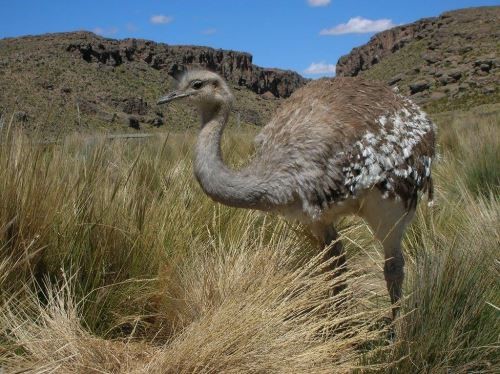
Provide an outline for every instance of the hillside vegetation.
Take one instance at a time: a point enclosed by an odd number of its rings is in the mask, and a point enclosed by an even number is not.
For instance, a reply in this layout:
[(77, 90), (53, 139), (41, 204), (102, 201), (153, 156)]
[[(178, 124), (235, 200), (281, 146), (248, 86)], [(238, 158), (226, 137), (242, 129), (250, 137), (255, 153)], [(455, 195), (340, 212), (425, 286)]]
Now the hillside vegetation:
[(262, 68), (252, 64), (252, 56), (247, 53), (192, 46), (174, 46), (137, 39), (116, 40), (103, 38), (88, 32), (73, 32), (11, 38), (0, 40), (0, 116), (14, 113), (25, 129), (30, 130), (36, 128), (42, 130), (38, 135), (50, 138), (73, 132), (86, 133), (98, 131), (107, 132), (153, 132), (164, 131), (164, 127), (179, 129), (186, 129), (198, 123), (191, 109), (173, 104), (168, 111), (156, 105), (157, 99), (172, 88), (175, 82), (172, 77), (187, 69), (204, 67), (218, 72), (230, 83), (236, 98), (234, 110), (236, 124), (264, 125), (281, 99), (288, 96), (307, 81), (295, 72)]
[(376, 34), (367, 44), (354, 49), (347, 55), (340, 58), (337, 67), (337, 76), (351, 76), (360, 75), (370, 78), (384, 81), (398, 88), (403, 94), (411, 96), (414, 101), (422, 105), (428, 112), (437, 112), (470, 108), (483, 104), (500, 102), (500, 83), (500, 6), (463, 9), (447, 12), (438, 17), (424, 19)]

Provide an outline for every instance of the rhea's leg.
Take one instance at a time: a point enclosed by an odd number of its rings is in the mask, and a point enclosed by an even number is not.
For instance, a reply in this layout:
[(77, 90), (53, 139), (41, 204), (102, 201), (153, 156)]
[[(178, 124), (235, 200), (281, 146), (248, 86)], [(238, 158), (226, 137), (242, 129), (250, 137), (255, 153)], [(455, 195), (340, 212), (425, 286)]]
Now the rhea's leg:
[(407, 226), (411, 221), (414, 215), (414, 210), (407, 211), (402, 202), (390, 199), (383, 199), (377, 192), (373, 192), (365, 199), (361, 214), (373, 230), (375, 237), (383, 244), (385, 261), (384, 266), (384, 276), (387, 288), (393, 308), (393, 317), (395, 318), (399, 312), (399, 305), (397, 305), (402, 295), (402, 289), (404, 277), (404, 258), (401, 248), (401, 244), (404, 233)]
[[(311, 226), (311, 231), (318, 241), (319, 242), (320, 250), (323, 251), (327, 248), (324, 253), (323, 262), (330, 262), (325, 268), (325, 271), (330, 273), (334, 276), (338, 276), (346, 271), (346, 260), (342, 242), (338, 239), (339, 236), (332, 224), (317, 223), (313, 226)], [(345, 284), (343, 283), (333, 289), (335, 295), (344, 289), (345, 289)]]
[(393, 310), (393, 318), (397, 317), (399, 311), (399, 307), (398, 303), (402, 295), (402, 287), (404, 279), (404, 258), (401, 250), (400, 243), (394, 243), (394, 245), (390, 245), (388, 243), (384, 245), (385, 262), (384, 265), (384, 276), (391, 303), (394, 305)]

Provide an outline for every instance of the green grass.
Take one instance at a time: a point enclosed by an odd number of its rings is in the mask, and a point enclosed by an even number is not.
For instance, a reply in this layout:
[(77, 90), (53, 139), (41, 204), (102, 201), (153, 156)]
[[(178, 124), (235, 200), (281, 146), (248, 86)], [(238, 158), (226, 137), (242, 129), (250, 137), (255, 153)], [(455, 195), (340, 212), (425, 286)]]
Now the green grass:
[[(415, 41), (394, 53), (387, 56), (379, 63), (371, 66), (369, 70), (363, 72), (363, 76), (372, 79), (380, 80), (386, 82), (395, 76), (402, 72), (408, 72), (413, 70), (413, 69), (421, 66), (423, 61), (421, 55), (421, 54), (427, 50), (427, 44), (425, 40), (418, 41)], [(405, 79), (404, 83), (409, 83)]]
[(500, 91), (497, 86), (495, 92), (489, 94), (485, 94), (472, 90), (462, 93), (458, 98), (453, 98), (445, 97), (441, 99), (427, 102), (424, 109), (430, 113), (439, 113), (447, 111), (462, 110), (462, 111), (471, 110), (479, 106), (490, 104), (495, 104), (500, 102)]
[[(276, 217), (215, 204), (204, 195), (192, 175), (191, 154), (196, 132), (163, 134), (144, 140), (107, 140), (98, 137), (68, 136), (60, 144), (41, 144), (17, 131), (17, 123), (3, 122), (0, 153), (0, 365), (12, 370), (71, 372), (332, 372), (372, 371), (389, 372), (499, 372), (500, 296), (498, 250), (500, 234), (498, 111), (483, 109), (470, 113), (449, 113), (438, 116), (440, 158), (435, 164), (436, 202), (432, 208), (422, 203), (404, 241), (407, 269), (402, 316), (392, 328), (396, 337), (392, 341), (381, 317), (391, 314), (382, 274), (382, 251), (362, 222), (350, 218), (341, 224), (350, 267), (347, 308), (334, 307), (336, 299), (327, 297), (332, 282), (319, 273), (314, 243), (296, 226)], [(254, 128), (230, 128), (222, 146), (230, 164), (239, 168), (251, 154)]]

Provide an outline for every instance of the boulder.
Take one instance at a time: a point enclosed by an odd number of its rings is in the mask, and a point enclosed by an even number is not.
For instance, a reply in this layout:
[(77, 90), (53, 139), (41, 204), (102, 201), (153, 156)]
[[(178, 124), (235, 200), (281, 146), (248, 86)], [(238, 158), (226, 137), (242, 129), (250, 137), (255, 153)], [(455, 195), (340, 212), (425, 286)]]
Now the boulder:
[(470, 45), (465, 45), (467, 46), (463, 46), (459, 48), (458, 52), (461, 54), (465, 54), (473, 50), (473, 47)]
[(146, 101), (142, 100), (144, 99), (140, 97), (130, 97), (132, 98), (127, 98), (123, 100), (123, 107), (122, 109), (124, 113), (131, 114), (144, 115), (146, 114), (148, 109), (148, 105)]
[(496, 90), (494, 86), (488, 86), (484, 87), (482, 91), (483, 91), (483, 93), (487, 95), (493, 94), (497, 91)]
[(442, 99), (446, 97), (447, 97), (446, 93), (438, 91), (434, 91), (430, 96), (430, 100), (434, 100), (433, 101)]
[(442, 56), (441, 55), (437, 53), (426, 52), (421, 55), (421, 57), (429, 64), (433, 64), (441, 60), (442, 58)]
[(431, 85), (430, 84), (429, 82), (425, 81), (417, 81), (419, 82), (415, 82), (409, 85), (410, 91), (411, 94), (413, 95), (417, 93), (422, 92), (429, 89)]
[(460, 92), (465, 92), (469, 90), (470, 88), (470, 86), (466, 83), (460, 83), (458, 87)]
[(455, 69), (448, 71), (448, 75), (455, 80), (458, 80), (463, 76), (464, 72), (462, 69)]
[(491, 68), (492, 65), (485, 63), (484, 63), (479, 66), (479, 67), (482, 71), (489, 72)]
[(132, 117), (132, 116), (128, 118), (128, 123), (129, 127), (133, 128), (137, 130), (141, 129), (140, 128), (140, 123), (139, 121), (136, 117)]
[(459, 89), (458, 84), (454, 83), (449, 85), (444, 89), (446, 93), (450, 96), (452, 96), (458, 93)]
[(447, 84), (455, 82), (455, 79), (451, 77), (447, 74), (443, 74), (439, 77), (438, 81), (443, 85), (447, 85)]
[(273, 100), (277, 98), (269, 91), (266, 92), (261, 95), (261, 96), (263, 99), (268, 100)]
[(397, 83), (403, 79), (404, 79), (405, 75), (401, 73), (400, 73), (390, 79), (387, 83), (391, 86)]
[(486, 65), (490, 67), (490, 68), (497, 63), (496, 59), (491, 57), (483, 57), (479, 59), (478, 59), (474, 62), (474, 66), (477, 67), (481, 67), (479, 66)]

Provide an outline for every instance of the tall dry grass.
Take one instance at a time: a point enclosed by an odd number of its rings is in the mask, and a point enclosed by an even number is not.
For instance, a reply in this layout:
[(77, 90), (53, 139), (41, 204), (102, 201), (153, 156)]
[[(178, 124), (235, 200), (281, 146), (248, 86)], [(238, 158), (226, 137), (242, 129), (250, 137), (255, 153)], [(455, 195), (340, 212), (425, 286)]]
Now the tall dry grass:
[[(273, 217), (216, 205), (204, 196), (191, 174), (192, 133), (163, 135), (152, 139), (110, 141), (103, 138), (70, 137), (58, 144), (39, 144), (15, 130), (15, 124), (4, 124), (1, 140), (0, 165), (0, 364), (9, 372), (200, 372), (340, 372), (363, 371), (426, 372), (496, 372), (499, 367), (500, 302), (499, 269), (499, 175), (498, 112), (479, 115), (457, 115), (440, 122), (440, 160), (435, 167), (437, 202), (431, 209), (422, 204), (404, 242), (407, 261), (406, 297), (402, 304), (402, 317), (391, 328), (381, 321), (389, 312), (388, 299), (381, 275), (382, 257), (365, 224), (352, 219), (342, 222), (349, 263), (348, 287), (343, 296), (328, 296), (334, 281), (321, 274), (315, 244), (296, 226)], [(251, 152), (251, 130), (230, 131), (223, 147), (231, 165), (240, 166)], [(338, 297), (346, 299), (340, 308)]]

